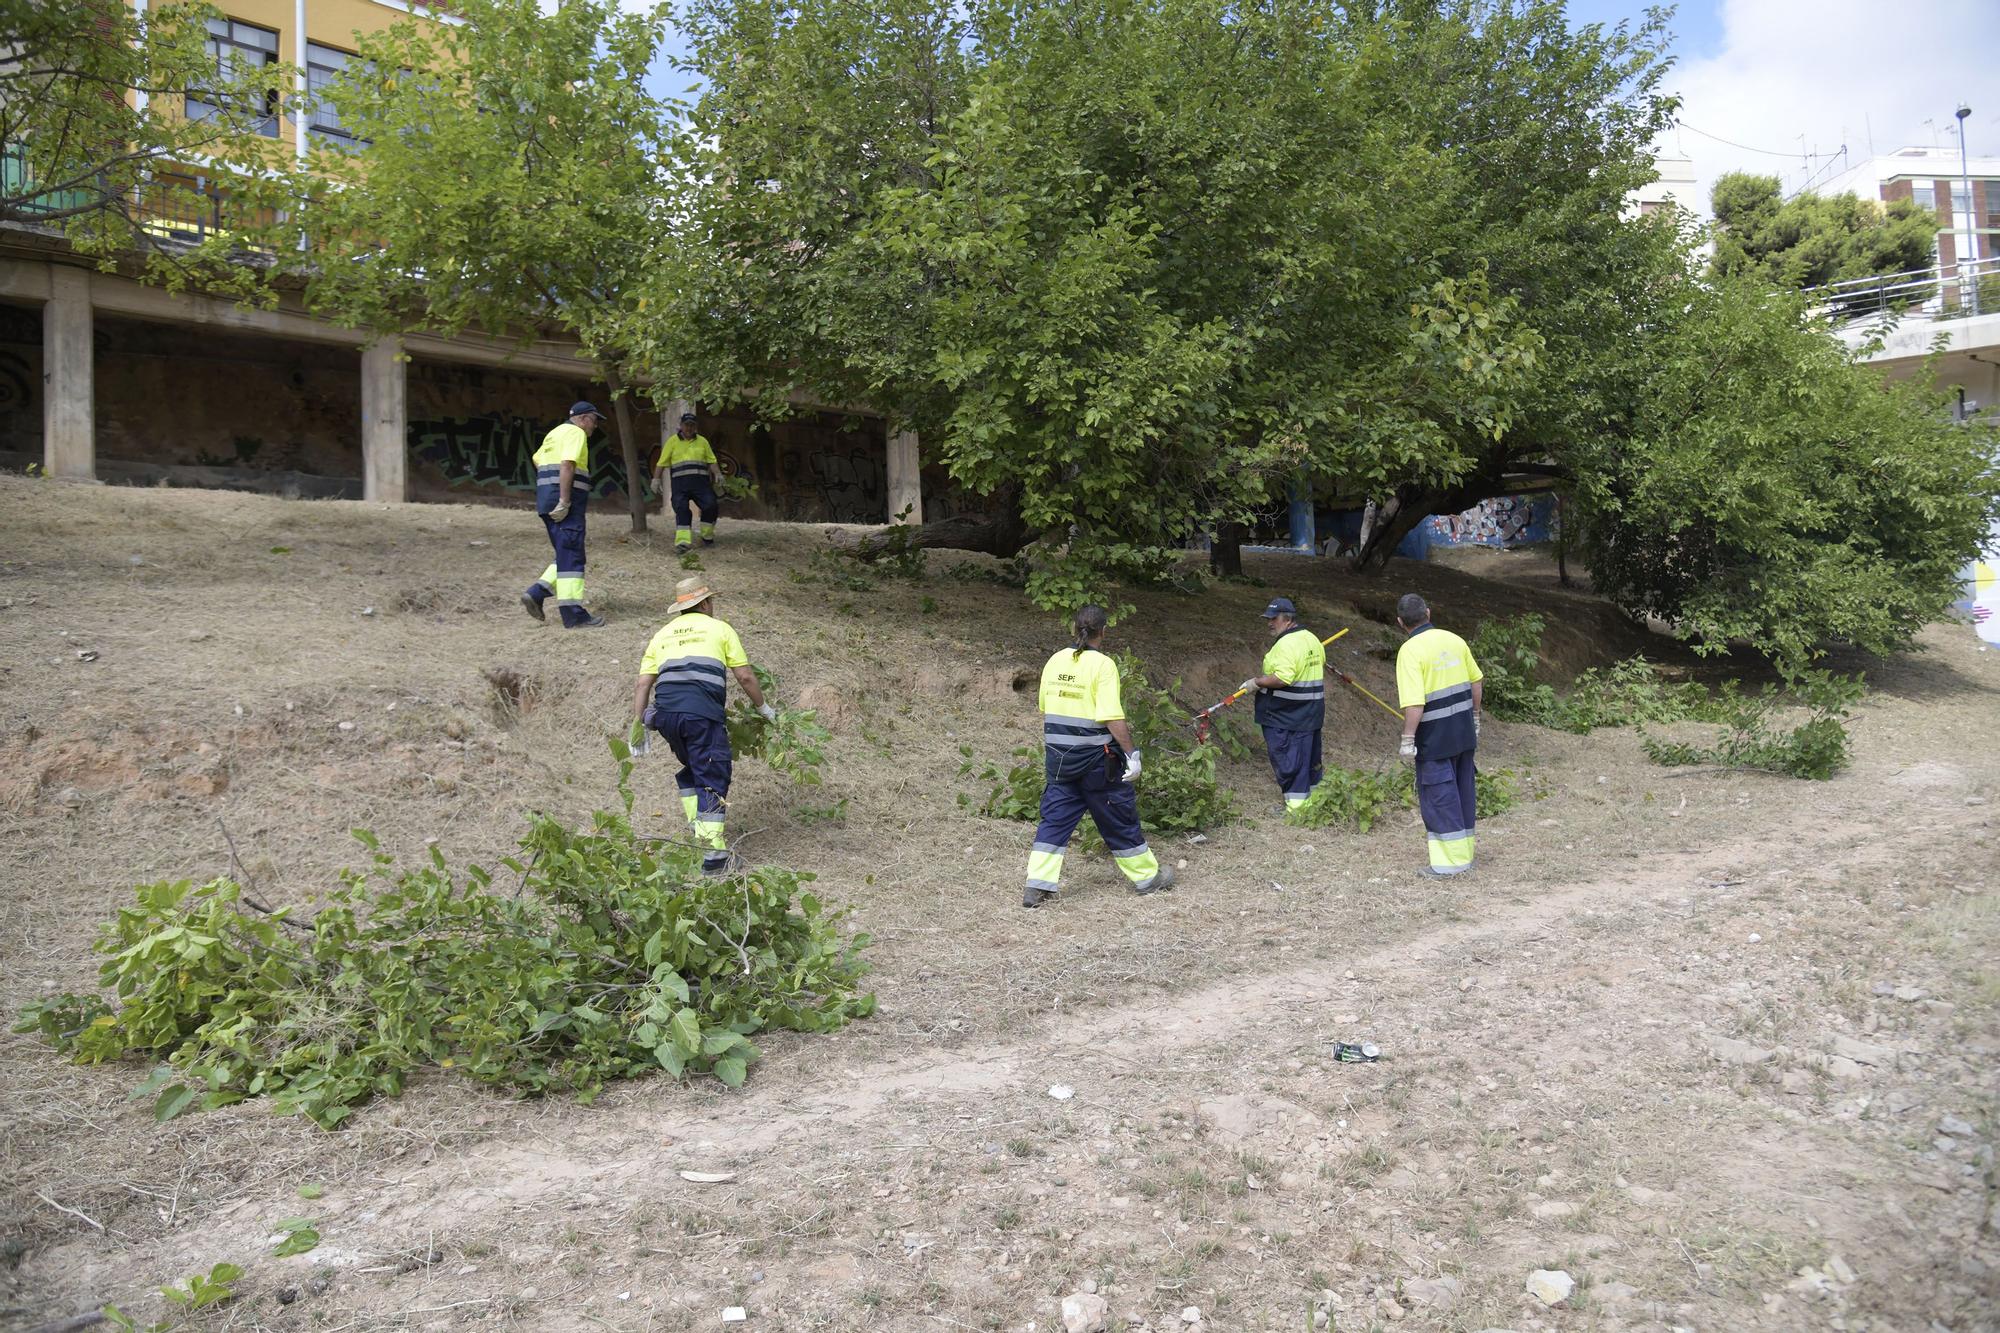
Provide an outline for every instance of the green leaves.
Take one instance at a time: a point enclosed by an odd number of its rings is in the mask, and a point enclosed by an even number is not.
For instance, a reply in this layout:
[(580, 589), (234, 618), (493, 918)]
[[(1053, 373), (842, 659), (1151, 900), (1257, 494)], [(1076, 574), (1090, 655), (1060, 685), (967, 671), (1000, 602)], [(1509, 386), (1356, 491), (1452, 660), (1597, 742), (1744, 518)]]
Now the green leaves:
[[(369, 1098), (399, 1094), (411, 1072), (428, 1064), (526, 1093), (568, 1090), (588, 1101), (612, 1078), (709, 1071), (733, 1088), (760, 1054), (749, 1035), (771, 1027), (824, 1033), (873, 1011), (873, 997), (860, 991), (866, 936), (840, 937), (845, 916), (798, 892), (811, 877), (769, 867), (726, 878), (703, 877), (695, 850), (636, 838), (626, 814), (600, 811), (581, 829), (535, 815), (521, 841), (521, 894), (495, 893), (484, 871), (457, 876), (440, 855), (402, 868), (370, 837), (371, 868), (346, 874), (306, 929), (284, 930), (267, 914), (239, 910), (240, 890), (231, 882), (145, 884), (100, 934), (101, 974), (112, 1000), (58, 996), (29, 1007), (18, 1025), (84, 1062), (147, 1054), (163, 1061), (135, 1092), (161, 1120), (253, 1096), (332, 1129)], [(318, 1242), (299, 1218), (279, 1251), (300, 1254)]]
[(310, 1221), (304, 1218), (290, 1218), (279, 1221), (276, 1228), (282, 1237), (272, 1249), (272, 1256), (282, 1258), (310, 1252), (319, 1245), (321, 1237)]

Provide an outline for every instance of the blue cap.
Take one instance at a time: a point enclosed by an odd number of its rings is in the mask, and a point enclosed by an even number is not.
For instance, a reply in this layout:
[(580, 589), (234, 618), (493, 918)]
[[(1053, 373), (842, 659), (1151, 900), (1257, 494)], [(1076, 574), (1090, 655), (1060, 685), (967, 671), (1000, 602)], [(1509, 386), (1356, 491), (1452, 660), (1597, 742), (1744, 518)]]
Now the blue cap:
[(591, 414), (601, 417), (605, 415), (591, 403), (587, 401), (578, 401), (569, 409), (568, 416), (572, 417), (584, 414)]
[(1289, 598), (1280, 597), (1272, 600), (1262, 613), (1263, 618), (1270, 619), (1282, 614), (1296, 617), (1297, 610), (1293, 602)]

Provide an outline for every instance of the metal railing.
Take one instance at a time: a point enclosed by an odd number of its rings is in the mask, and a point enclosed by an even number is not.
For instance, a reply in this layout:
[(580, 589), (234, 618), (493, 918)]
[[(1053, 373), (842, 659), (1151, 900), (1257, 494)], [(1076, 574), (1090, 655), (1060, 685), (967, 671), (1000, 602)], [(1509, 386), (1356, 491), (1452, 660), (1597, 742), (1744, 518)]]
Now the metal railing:
[[(1977, 314), (2000, 314), (2000, 254), (1902, 272), (1840, 282), (1804, 289), (1814, 312), (1841, 326), (1889, 316), (1922, 322), (1962, 318)], [(2000, 229), (1981, 229), (1980, 235), (2000, 234)]]

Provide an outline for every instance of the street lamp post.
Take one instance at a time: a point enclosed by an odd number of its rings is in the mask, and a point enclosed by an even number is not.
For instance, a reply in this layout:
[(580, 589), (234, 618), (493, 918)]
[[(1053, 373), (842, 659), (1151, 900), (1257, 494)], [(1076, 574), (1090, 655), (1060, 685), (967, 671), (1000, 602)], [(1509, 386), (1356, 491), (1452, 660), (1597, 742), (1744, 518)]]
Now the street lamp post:
[(1980, 312), (1980, 293), (1977, 232), (1974, 226), (1976, 216), (1969, 173), (1966, 137), (1966, 123), (1971, 111), (1969, 105), (1961, 104), (1955, 109), (1961, 152), (1961, 185), (1965, 207), (1966, 225), (1964, 233), (1964, 244), (1956, 257), (1962, 285), (1968, 260), (1972, 263), (1971, 314), (1977, 316)]

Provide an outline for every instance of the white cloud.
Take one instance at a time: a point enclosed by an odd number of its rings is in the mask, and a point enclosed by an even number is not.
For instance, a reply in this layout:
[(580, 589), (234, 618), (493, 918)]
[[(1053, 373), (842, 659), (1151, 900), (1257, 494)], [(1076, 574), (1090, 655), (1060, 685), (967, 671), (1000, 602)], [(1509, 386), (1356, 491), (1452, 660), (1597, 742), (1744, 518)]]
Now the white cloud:
[(1667, 84), (1683, 98), (1680, 115), (1685, 124), (1751, 149), (1778, 150), (1789, 158), (1727, 145), (1687, 128), (1669, 131), (1661, 147), (1692, 157), (1703, 204), (1715, 179), (1727, 171), (1748, 170), (1780, 175), (1787, 191), (1830, 179), (1849, 166), (1908, 144), (1956, 146), (1953, 113), (1962, 100), (1974, 108), (1966, 129), (1973, 156), (2000, 157), (2000, 30), (1994, 0), (1721, 0), (1722, 37), (1714, 55), (1678, 64)]

